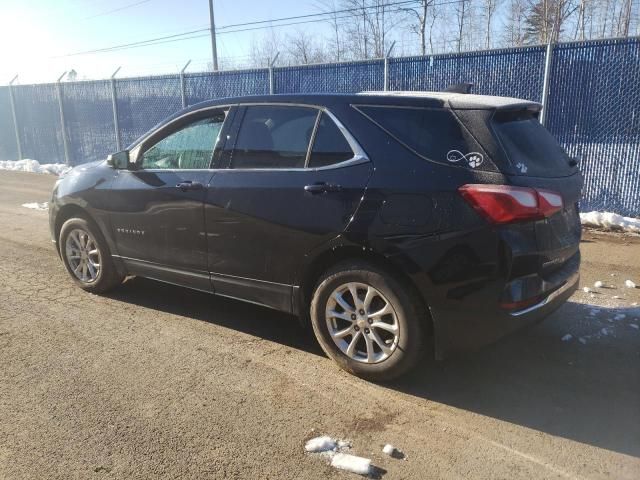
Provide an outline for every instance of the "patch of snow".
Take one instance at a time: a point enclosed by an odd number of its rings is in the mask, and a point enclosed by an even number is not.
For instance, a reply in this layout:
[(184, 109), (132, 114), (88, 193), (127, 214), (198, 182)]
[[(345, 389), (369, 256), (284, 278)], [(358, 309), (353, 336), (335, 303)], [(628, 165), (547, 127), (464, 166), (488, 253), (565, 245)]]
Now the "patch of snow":
[(628, 288), (636, 288), (636, 284), (632, 281), (630, 280), (626, 280), (625, 282), (625, 286)]
[(630, 324), (629, 325), (629, 326), (635, 329), (640, 329), (640, 326), (637, 324), (632, 323)]
[(621, 297), (616, 295), (611, 297), (614, 299), (620, 299)]
[(597, 288), (602, 288), (604, 285), (605, 284), (601, 281), (597, 281), (594, 283), (594, 287)]
[(386, 454), (392, 456), (396, 450), (396, 448), (389, 444), (384, 445), (382, 452)]
[(333, 450), (337, 447), (337, 442), (329, 436), (322, 436), (311, 439), (305, 443), (305, 450), (308, 452), (312, 452), (316, 453), (319, 452), (323, 452)]
[(582, 225), (603, 228), (611, 230), (622, 230), (632, 232), (640, 233), (640, 219), (626, 217), (610, 212), (601, 212), (591, 211), (593, 212), (580, 213), (580, 217)]
[(605, 336), (607, 336), (609, 334), (609, 330), (606, 328), (602, 328), (600, 331), (601, 334)]
[(338, 453), (331, 459), (331, 466), (361, 475), (369, 475), (371, 468), (371, 460), (366, 458), (355, 456), (350, 454)]
[(337, 445), (338, 449), (350, 449), (351, 447), (351, 442), (343, 440), (338, 440)]
[(580, 343), (584, 345), (588, 344), (587, 343), (587, 340), (585, 338), (581, 337), (580, 336), (579, 341)]
[(560, 339), (564, 342), (567, 342), (571, 340), (572, 340), (573, 336), (570, 334), (566, 334)]
[(591, 291), (591, 289), (590, 288), (585, 286), (584, 288), (583, 286), (583, 291), (586, 293), (590, 293)]
[(61, 175), (71, 168), (71, 167), (61, 163), (47, 164), (40, 164), (37, 160), (27, 159), (14, 161), (12, 160), (0, 161), (0, 170), (16, 171), (38, 173), (45, 173), (57, 175)]
[(619, 313), (614, 316), (614, 320), (618, 321), (623, 319), (626, 318), (626, 314)]
[(630, 305), (634, 306), (638, 306), (638, 302), (634, 302)]
[(35, 202), (31, 203), (28, 203), (22, 204), (23, 207), (31, 209), (48, 211), (48, 202), (39, 203)]

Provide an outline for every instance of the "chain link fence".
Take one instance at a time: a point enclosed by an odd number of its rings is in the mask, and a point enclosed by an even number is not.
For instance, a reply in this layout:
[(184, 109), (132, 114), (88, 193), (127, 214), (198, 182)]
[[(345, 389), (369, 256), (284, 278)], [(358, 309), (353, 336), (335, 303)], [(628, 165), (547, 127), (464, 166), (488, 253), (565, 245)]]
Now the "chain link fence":
[(625, 215), (640, 216), (640, 53), (640, 38), (556, 44), (549, 48), (542, 46), (329, 64), (186, 74), (51, 84), (0, 87), (0, 159), (32, 158), (45, 162), (66, 162), (73, 165), (103, 158), (129, 144), (165, 118), (184, 107), (209, 99), (255, 94), (329, 92), (347, 93), (371, 90), (441, 90), (454, 83), (473, 82), (475, 93), (517, 97), (542, 102), (544, 106), (544, 123), (571, 155), (579, 159), (585, 178), (582, 210), (610, 210)]

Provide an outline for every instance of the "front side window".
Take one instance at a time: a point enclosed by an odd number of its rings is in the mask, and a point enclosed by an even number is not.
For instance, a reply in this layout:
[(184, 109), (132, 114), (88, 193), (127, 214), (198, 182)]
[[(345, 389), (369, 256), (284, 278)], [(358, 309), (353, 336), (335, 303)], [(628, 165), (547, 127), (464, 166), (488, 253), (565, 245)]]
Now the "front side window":
[(214, 149), (216, 143), (224, 121), (224, 113), (218, 116), (197, 121), (190, 124), (166, 137), (144, 152), (141, 165), (143, 169), (209, 169)]
[(231, 168), (238, 169), (259, 168), (276, 169), (299, 168), (305, 167), (306, 156), (318, 113), (315, 108), (280, 106), (266, 106), (247, 106), (238, 135), (237, 141), (232, 153)]

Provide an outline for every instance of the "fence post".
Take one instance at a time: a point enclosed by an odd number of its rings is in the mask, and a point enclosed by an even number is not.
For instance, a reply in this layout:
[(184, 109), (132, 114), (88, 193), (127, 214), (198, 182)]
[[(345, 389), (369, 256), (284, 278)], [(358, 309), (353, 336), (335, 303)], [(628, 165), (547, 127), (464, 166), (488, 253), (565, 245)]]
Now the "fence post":
[(13, 92), (13, 85), (14, 81), (18, 78), (18, 74), (9, 82), (9, 89), (10, 103), (14, 125), (15, 134), (18, 153), (18, 161), (23, 159), (22, 147), (20, 137), (18, 124), (16, 111), (15, 106), (15, 100)]
[(388, 91), (389, 89), (389, 58), (392, 51), (394, 47), (396, 42), (394, 40), (386, 53), (386, 54), (384, 58), (384, 68), (383, 83), (383, 87), (384, 91)]
[(552, 60), (553, 50), (554, 44), (550, 42), (547, 45), (546, 49), (545, 62), (543, 84), (543, 89), (541, 102), (542, 104), (542, 110), (540, 116), (540, 123), (546, 126), (547, 112), (548, 105), (549, 87), (550, 78), (551, 74)]
[(186, 97), (186, 91), (185, 78), (184, 74), (186, 69), (189, 65), (191, 62), (191, 58), (184, 66), (180, 72), (180, 81), (181, 95), (181, 99), (182, 109), (186, 108), (187, 104)]
[(269, 72), (268, 70), (269, 78), (269, 92), (272, 96), (275, 92), (274, 73), (273, 69), (276, 61), (279, 55), (279, 52), (276, 52), (276, 54), (273, 59), (269, 62)]
[(113, 117), (115, 133), (116, 145), (116, 151), (118, 152), (122, 150), (120, 133), (118, 115), (117, 101), (116, 86), (116, 82), (115, 77), (119, 71), (121, 67), (118, 67), (111, 77), (112, 108), (113, 112)]
[(61, 84), (62, 79), (67, 72), (66, 71), (57, 79), (56, 88), (57, 86), (57, 91), (59, 110), (61, 124), (63, 144), (64, 149), (65, 161), (65, 165), (70, 165), (69, 151), (65, 117), (64, 113), (62, 85)]

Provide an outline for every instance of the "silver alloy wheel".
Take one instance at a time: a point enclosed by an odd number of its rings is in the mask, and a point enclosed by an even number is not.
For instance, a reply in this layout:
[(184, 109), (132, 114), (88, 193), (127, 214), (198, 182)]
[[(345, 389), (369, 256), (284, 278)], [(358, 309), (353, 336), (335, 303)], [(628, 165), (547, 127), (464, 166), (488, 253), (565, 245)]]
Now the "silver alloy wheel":
[(386, 360), (397, 348), (399, 337), (399, 327), (398, 318), (393, 306), (383, 294), (370, 285), (354, 282), (349, 282), (338, 287), (331, 294), (327, 302), (325, 317), (330, 336), (341, 351), (348, 357), (353, 360), (364, 363), (376, 363)]
[(92, 235), (88, 232), (80, 228), (76, 228), (70, 232), (67, 237), (65, 246), (66, 260), (71, 270), (78, 279), (84, 283), (91, 283), (95, 282), (99, 275), (101, 267), (101, 253)]

